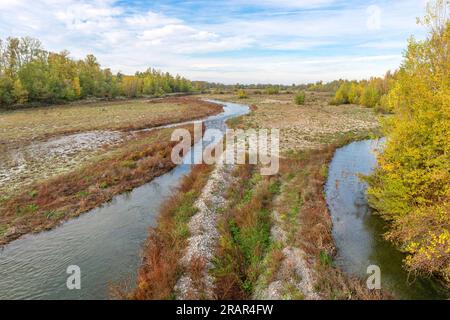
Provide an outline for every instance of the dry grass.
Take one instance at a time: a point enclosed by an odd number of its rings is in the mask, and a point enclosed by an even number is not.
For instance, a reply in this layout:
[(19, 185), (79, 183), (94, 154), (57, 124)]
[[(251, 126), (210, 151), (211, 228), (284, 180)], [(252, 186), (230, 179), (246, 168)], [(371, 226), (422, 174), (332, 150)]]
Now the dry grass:
[[(77, 216), (105, 202), (111, 200), (113, 196), (133, 189), (172, 169), (175, 165), (171, 160), (171, 151), (176, 142), (170, 142), (171, 129), (164, 129), (156, 131), (140, 133), (138, 137), (133, 141), (125, 143), (120, 147), (113, 149), (86, 165), (73, 171), (50, 179), (45, 181), (32, 184), (22, 189), (20, 193), (5, 199), (0, 199), (0, 226), (5, 226), (0, 236), (0, 244), (4, 244), (16, 239), (25, 233), (36, 232), (50, 229), (67, 219)], [(185, 126), (185, 128), (193, 132), (193, 125)]]
[(156, 100), (136, 100), (55, 106), (5, 112), (0, 111), (0, 148), (15, 147), (20, 144), (66, 134), (96, 130), (113, 130), (126, 131), (146, 128), (200, 118), (222, 111), (220, 106), (200, 100), (194, 97), (180, 97)]
[[(189, 219), (197, 212), (194, 206), (195, 201), (198, 197), (207, 181), (208, 177), (212, 170), (212, 166), (200, 165), (194, 166), (190, 174), (184, 178), (179, 188), (164, 205), (161, 210), (157, 226), (158, 227), (149, 229), (149, 236), (146, 242), (143, 253), (143, 262), (139, 271), (137, 284), (137, 288), (127, 296), (129, 299), (142, 300), (165, 299), (173, 299), (177, 295), (174, 291), (174, 287), (179, 277), (183, 271), (180, 262), (189, 237), (188, 226)], [(198, 274), (202, 269), (202, 261), (195, 261), (191, 267), (192, 274)], [(199, 274), (198, 279), (202, 278)]]
[(95, 104), (81, 104), (65, 106), (30, 109), (5, 113), (0, 113), (0, 198), (11, 196), (34, 182), (46, 180), (52, 177), (75, 170), (94, 161), (108, 149), (132, 142), (135, 138), (136, 131), (129, 130), (148, 128), (164, 124), (204, 117), (221, 112), (223, 107), (191, 97), (180, 97), (147, 101), (141, 100)]

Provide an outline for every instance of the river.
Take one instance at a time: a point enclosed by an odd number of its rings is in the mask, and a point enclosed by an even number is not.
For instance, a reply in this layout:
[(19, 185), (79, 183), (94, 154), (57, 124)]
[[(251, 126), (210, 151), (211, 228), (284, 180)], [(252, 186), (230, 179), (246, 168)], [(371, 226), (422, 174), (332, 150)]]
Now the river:
[[(190, 172), (190, 165), (184, 164), (178, 166), (173, 170), (130, 192), (114, 197), (112, 201), (97, 208), (50, 231), (26, 236), (3, 247), (0, 252), (0, 299), (110, 299), (110, 288), (112, 284), (126, 283), (134, 285), (141, 258), (142, 246), (147, 236), (148, 228), (155, 225), (160, 206), (181, 181), (182, 177)], [(218, 115), (208, 117), (204, 121), (206, 128), (220, 129), (223, 133), (226, 128), (226, 120), (243, 115), (249, 112), (248, 106), (226, 102), (212, 101), (224, 105), (224, 112)], [(78, 265), (81, 270), (81, 290), (68, 290), (66, 284), (68, 276), (66, 270), (69, 265)], [(197, 144), (192, 150), (201, 151)]]

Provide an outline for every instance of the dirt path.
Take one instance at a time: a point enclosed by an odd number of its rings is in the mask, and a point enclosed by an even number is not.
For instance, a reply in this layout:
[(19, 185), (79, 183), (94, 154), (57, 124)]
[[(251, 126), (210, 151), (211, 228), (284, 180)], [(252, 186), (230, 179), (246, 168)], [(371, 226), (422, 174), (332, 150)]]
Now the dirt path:
[(190, 236), (186, 250), (182, 260), (182, 264), (187, 271), (178, 281), (174, 291), (178, 292), (177, 298), (182, 300), (189, 299), (214, 299), (214, 279), (208, 274), (213, 266), (212, 262), (219, 237), (219, 233), (217, 229), (217, 224), (221, 209), (225, 208), (227, 202), (223, 195), (233, 179), (231, 174), (235, 166), (222, 163), (224, 158), (225, 152), (216, 166), (195, 205), (198, 211), (191, 219), (189, 225)]

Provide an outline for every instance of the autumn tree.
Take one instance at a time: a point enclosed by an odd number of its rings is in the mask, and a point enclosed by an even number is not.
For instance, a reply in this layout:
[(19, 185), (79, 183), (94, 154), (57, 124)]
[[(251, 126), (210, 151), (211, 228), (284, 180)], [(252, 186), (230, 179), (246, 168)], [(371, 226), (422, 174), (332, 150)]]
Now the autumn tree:
[(428, 38), (422, 42), (411, 38), (400, 69), (393, 87), (387, 97), (387, 102), (395, 114), (384, 123), (387, 141), (384, 151), (378, 158), (379, 167), (369, 180), (370, 186), (368, 192), (370, 203), (390, 224), (390, 230), (385, 236), (407, 254), (405, 262), (409, 270), (422, 273), (439, 275), (450, 284), (450, 40), (449, 3), (439, 0), (428, 5), (428, 14), (421, 22), (429, 28)]

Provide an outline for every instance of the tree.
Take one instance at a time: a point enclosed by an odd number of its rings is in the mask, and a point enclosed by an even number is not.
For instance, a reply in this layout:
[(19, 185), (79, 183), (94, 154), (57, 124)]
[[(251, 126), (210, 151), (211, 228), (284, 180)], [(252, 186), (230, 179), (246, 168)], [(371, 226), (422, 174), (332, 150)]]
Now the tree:
[(14, 86), (14, 85), (11, 78), (5, 75), (0, 75), (0, 105), (3, 106), (7, 106), (15, 102), (12, 93)]
[(27, 91), (23, 86), (19, 78), (14, 83), (13, 87), (12, 94), (14, 98), (16, 103), (23, 104), (27, 102), (28, 100), (28, 93)]
[(365, 106), (367, 107), (374, 108), (378, 103), (380, 99), (380, 94), (379, 94), (377, 89), (374, 85), (374, 84), (370, 83), (363, 89), (362, 94), (360, 98), (360, 103)]
[(450, 55), (450, 20), (447, 11), (449, 6), (442, 0), (438, 0), (428, 5), (428, 13), (422, 23), (429, 27), (429, 33), (426, 40), (420, 42), (411, 37), (401, 68), (396, 76), (395, 83), (387, 98), (390, 106), (394, 111), (395, 115), (384, 122), (384, 129), (388, 137), (384, 152), (378, 157), (379, 167), (369, 181), (370, 187), (368, 191), (370, 204), (390, 223), (390, 229), (386, 237), (408, 254), (404, 262), (410, 271), (437, 274), (450, 284)]
[(78, 76), (76, 76), (73, 81), (72, 84), (73, 90), (77, 98), (79, 98), (81, 95), (81, 91), (80, 80)]
[(84, 60), (76, 61), (70, 57), (69, 52), (65, 51), (58, 53), (48, 52), (42, 49), (40, 41), (26, 37), (24, 38), (9, 38), (5, 41), (0, 40), (0, 106), (7, 106), (17, 102), (21, 103), (30, 102), (53, 102), (70, 101), (84, 98), (89, 96), (103, 98), (113, 98), (119, 95), (124, 95), (131, 98), (146, 94), (158, 96), (162, 96), (166, 93), (179, 92), (190, 92), (192, 88), (192, 82), (180, 76), (174, 77), (170, 74), (149, 68), (144, 72), (138, 72), (133, 76), (125, 76), (120, 73), (113, 75), (110, 69), (102, 69), (95, 56), (88, 54)]

